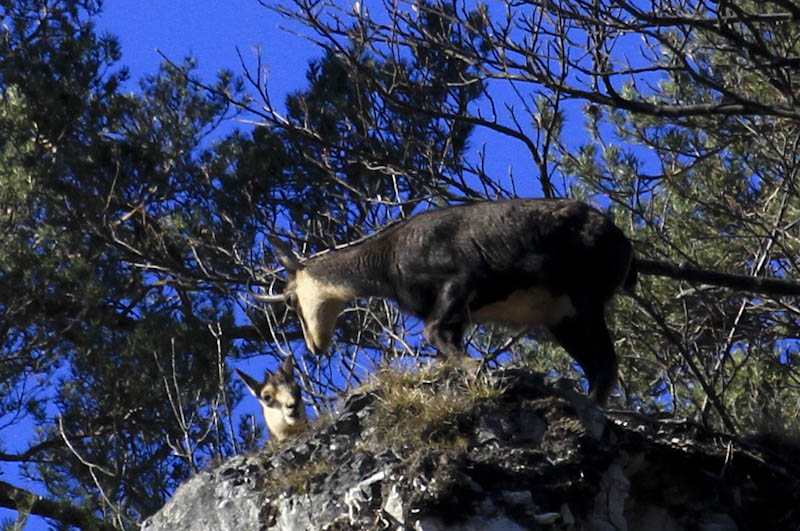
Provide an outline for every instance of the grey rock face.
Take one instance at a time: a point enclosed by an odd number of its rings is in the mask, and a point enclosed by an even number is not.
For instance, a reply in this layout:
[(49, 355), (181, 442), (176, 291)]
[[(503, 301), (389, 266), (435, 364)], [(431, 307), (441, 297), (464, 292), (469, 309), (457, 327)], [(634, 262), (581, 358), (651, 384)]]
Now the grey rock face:
[[(386, 411), (392, 399), (384, 386), (350, 395), (330, 422), (269, 454), (234, 458), (212, 471), (201, 473), (181, 486), (165, 507), (141, 526), (144, 531), (226, 530), (301, 531), (312, 530), (513, 531), (530, 529), (611, 530), (680, 530), (791, 529), (800, 519), (800, 509), (793, 498), (800, 489), (800, 471), (792, 461), (776, 461), (751, 446), (743, 453), (687, 424), (649, 421), (637, 424), (631, 414), (611, 419), (577, 392), (550, 388), (537, 376), (518, 368), (492, 372), (488, 388), (477, 388), (470, 376), (456, 370), (428, 376), (418, 385), (398, 392), (422, 398), (391, 416)], [(432, 408), (448, 407), (448, 415), (418, 409), (427, 405)]]
[(168, 504), (158, 513), (146, 521), (142, 526), (142, 531), (196, 530), (245, 531), (262, 529), (264, 499), (259, 484), (266, 480), (266, 472), (259, 459), (250, 457), (236, 457), (214, 471), (200, 473), (182, 485), (176, 492)]

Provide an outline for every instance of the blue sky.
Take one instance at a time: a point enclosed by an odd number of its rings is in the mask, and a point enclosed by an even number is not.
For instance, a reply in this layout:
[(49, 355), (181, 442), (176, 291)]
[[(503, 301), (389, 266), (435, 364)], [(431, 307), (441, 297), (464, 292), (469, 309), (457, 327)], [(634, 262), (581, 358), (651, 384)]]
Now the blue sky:
[(261, 46), (264, 64), (268, 65), (273, 96), (279, 101), (286, 92), (300, 88), (304, 83), (305, 67), (307, 60), (319, 54), (308, 40), (279, 29), (279, 23), (286, 24), (277, 14), (261, 5), (257, 0), (169, 0), (106, 0), (103, 14), (98, 23), (98, 29), (116, 35), (120, 40), (123, 52), (122, 63), (130, 67), (132, 81), (155, 71), (162, 60), (159, 51), (171, 59), (178, 61), (187, 56), (198, 58), (201, 76), (211, 80), (219, 69), (240, 70), (236, 47), (240, 49), (245, 59), (255, 60), (254, 47)]
[[(106, 0), (103, 17), (98, 21), (98, 29), (118, 36), (122, 46), (122, 63), (131, 69), (131, 90), (136, 90), (136, 81), (144, 75), (155, 72), (162, 59), (158, 52), (177, 62), (190, 55), (198, 60), (199, 74), (205, 80), (212, 81), (219, 69), (229, 69), (236, 73), (242, 72), (236, 47), (251, 67), (255, 64), (255, 48), (260, 47), (263, 64), (268, 67), (270, 94), (274, 103), (281, 105), (287, 93), (303, 88), (306, 83), (305, 74), (308, 61), (321, 55), (321, 50), (308, 40), (286, 29), (302, 34), (309, 31), (284, 19), (255, 0), (173, 0), (167, 1), (145, 0)], [(489, 173), (499, 179), (507, 178), (510, 165), (515, 160), (515, 174), (522, 182), (536, 176), (537, 169), (530, 161), (530, 155), (522, 143), (487, 131), (479, 131), (472, 142), (473, 159), (477, 161), (477, 152), (485, 141), (489, 147), (487, 161)]]

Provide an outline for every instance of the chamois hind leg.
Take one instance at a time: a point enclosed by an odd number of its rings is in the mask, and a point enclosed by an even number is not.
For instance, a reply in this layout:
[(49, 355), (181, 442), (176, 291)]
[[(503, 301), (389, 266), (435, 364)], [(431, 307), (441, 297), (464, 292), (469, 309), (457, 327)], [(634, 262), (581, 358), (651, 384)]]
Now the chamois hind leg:
[(426, 320), (425, 329), (425, 337), (440, 353), (449, 358), (458, 358), (466, 355), (463, 346), (463, 336), (467, 318), (467, 308), (469, 293), (464, 287), (464, 282), (450, 281), (443, 285), (433, 309)]
[(617, 358), (612, 340), (605, 321), (603, 304), (590, 303), (577, 305), (577, 311), (575, 315), (564, 319), (556, 325), (549, 327), (551, 333), (557, 341), (581, 366), (584, 371), (589, 383), (589, 398), (604, 406), (617, 380)]

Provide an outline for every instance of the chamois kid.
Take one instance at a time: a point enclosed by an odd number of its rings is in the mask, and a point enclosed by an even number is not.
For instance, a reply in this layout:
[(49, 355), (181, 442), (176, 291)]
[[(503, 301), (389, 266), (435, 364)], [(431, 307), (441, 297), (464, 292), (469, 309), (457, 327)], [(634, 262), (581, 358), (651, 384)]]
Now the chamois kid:
[(272, 436), (279, 441), (296, 434), (303, 430), (308, 422), (301, 396), (300, 387), (294, 377), (294, 358), (290, 355), (283, 363), (278, 371), (274, 373), (267, 372), (264, 381), (260, 382), (241, 371), (237, 369), (236, 372), (245, 383), (250, 392), (258, 399), (262, 407), (265, 422)]
[[(544, 329), (582, 366), (589, 383), (589, 396), (604, 405), (617, 379), (617, 358), (604, 316), (605, 305), (620, 287), (632, 288), (636, 279), (631, 242), (605, 215), (584, 203), (568, 199), (515, 199), (480, 202), (440, 209), (415, 215), (357, 244), (299, 262), (288, 244), (277, 238), (271, 238), (279, 259), (290, 275), (280, 300), (284, 300), (297, 311), (308, 348), (318, 355), (329, 349), (337, 318), (348, 300), (358, 297), (378, 296), (395, 300), (403, 310), (425, 320), (425, 338), (445, 356), (464, 355), (463, 334), (471, 323), (494, 323)], [(262, 299), (276, 301), (275, 296)]]

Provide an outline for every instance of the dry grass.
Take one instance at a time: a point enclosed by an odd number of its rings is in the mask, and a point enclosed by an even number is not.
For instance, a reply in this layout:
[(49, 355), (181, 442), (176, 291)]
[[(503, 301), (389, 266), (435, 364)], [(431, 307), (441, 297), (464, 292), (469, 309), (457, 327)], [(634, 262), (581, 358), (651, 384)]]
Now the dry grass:
[[(477, 375), (447, 364), (437, 363), (418, 369), (397, 370), (387, 369), (379, 370), (369, 382), (353, 392), (373, 392), (377, 397), (372, 414), (363, 429), (360, 450), (379, 452), (391, 447), (400, 455), (408, 456), (420, 449), (438, 449), (447, 452), (465, 450), (471, 442), (464, 434), (469, 432), (465, 427), (474, 420), (477, 406), (499, 400), (506, 390), (483, 374)], [(274, 493), (287, 491), (306, 492), (310, 485), (325, 478), (336, 467), (331, 461), (308, 461), (300, 466), (287, 466), (272, 473), (266, 489)], [(314, 430), (334, 422), (336, 415), (326, 415), (315, 423)], [(293, 445), (296, 438), (269, 444), (273, 452), (287, 445)]]
[(287, 492), (292, 491), (301, 494), (308, 492), (310, 484), (322, 482), (333, 470), (333, 464), (326, 460), (309, 461), (302, 466), (291, 466), (283, 468), (278, 471), (273, 472), (267, 487), (268, 491), (274, 493)]
[(461, 433), (465, 430), (459, 429), (460, 423), (471, 422), (473, 412), (478, 404), (498, 400), (505, 390), (482, 375), (469, 374), (448, 364), (435, 364), (416, 370), (381, 370), (370, 385), (379, 396), (372, 422), (375, 429), (374, 433), (378, 444), (407, 449), (436, 446), (464, 447), (469, 443)]

